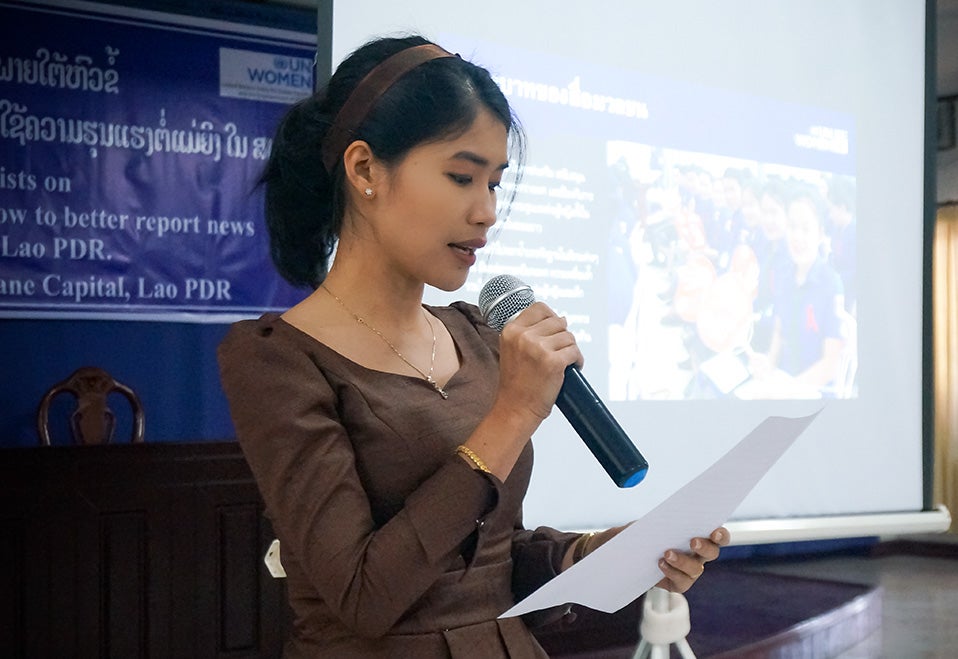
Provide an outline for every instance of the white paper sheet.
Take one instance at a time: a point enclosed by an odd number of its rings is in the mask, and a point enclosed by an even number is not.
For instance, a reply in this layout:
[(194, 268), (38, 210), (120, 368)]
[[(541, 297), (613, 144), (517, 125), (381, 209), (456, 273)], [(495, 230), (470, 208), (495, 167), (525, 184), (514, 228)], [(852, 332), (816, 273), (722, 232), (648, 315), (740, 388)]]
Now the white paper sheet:
[(818, 412), (812, 415), (799, 418), (769, 417), (711, 466), (651, 511), (572, 567), (545, 584), (499, 617), (510, 617), (557, 605), (576, 603), (610, 614), (628, 604), (657, 583), (663, 577), (656, 563), (668, 548), (687, 551), (692, 537), (704, 537), (725, 522), (763, 476), (817, 416)]

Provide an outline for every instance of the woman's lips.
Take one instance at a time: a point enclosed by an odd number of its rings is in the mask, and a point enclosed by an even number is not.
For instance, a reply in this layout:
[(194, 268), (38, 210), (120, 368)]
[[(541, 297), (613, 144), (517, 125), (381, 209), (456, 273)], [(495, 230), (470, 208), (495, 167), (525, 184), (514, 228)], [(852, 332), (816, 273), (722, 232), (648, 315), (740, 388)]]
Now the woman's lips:
[(456, 255), (470, 266), (474, 264), (476, 260), (476, 250), (484, 246), (485, 241), (469, 241), (471, 242), (459, 243), (450, 243), (449, 246), (453, 250)]

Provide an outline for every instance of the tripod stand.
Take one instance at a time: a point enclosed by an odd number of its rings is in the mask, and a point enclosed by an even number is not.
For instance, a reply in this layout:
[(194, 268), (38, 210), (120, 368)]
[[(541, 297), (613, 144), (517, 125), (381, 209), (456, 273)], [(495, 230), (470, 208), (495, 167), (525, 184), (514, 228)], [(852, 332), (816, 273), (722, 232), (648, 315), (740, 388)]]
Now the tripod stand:
[(683, 659), (696, 659), (686, 639), (690, 629), (690, 623), (688, 603), (684, 596), (678, 593), (673, 593), (654, 586), (648, 592), (643, 605), (643, 615), (640, 627), (641, 640), (632, 659), (670, 659), (670, 644), (675, 644)]

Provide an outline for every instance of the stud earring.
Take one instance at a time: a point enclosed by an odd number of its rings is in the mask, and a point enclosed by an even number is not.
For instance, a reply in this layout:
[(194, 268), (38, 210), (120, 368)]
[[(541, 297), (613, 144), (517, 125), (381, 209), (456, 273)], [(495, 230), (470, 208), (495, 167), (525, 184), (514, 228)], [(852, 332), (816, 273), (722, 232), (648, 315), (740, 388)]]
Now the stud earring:
[(368, 197), (372, 197), (374, 193), (373, 189), (369, 187), (368, 187), (364, 190), (364, 194)]

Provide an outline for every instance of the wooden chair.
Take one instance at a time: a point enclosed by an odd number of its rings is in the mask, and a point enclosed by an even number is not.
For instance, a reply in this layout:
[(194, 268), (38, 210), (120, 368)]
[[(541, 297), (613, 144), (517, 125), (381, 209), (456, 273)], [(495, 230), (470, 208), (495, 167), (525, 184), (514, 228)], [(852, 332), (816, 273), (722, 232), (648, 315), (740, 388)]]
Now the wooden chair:
[(51, 445), (49, 416), (51, 403), (56, 396), (64, 392), (72, 394), (76, 399), (77, 406), (70, 417), (73, 444), (86, 445), (108, 444), (112, 442), (116, 424), (116, 416), (109, 406), (108, 395), (113, 392), (121, 394), (129, 401), (132, 413), (131, 443), (140, 443), (144, 442), (144, 411), (138, 396), (131, 388), (117, 381), (103, 369), (89, 366), (77, 369), (65, 380), (56, 384), (48, 390), (42, 399), (37, 413), (37, 427), (40, 444), (46, 446)]

